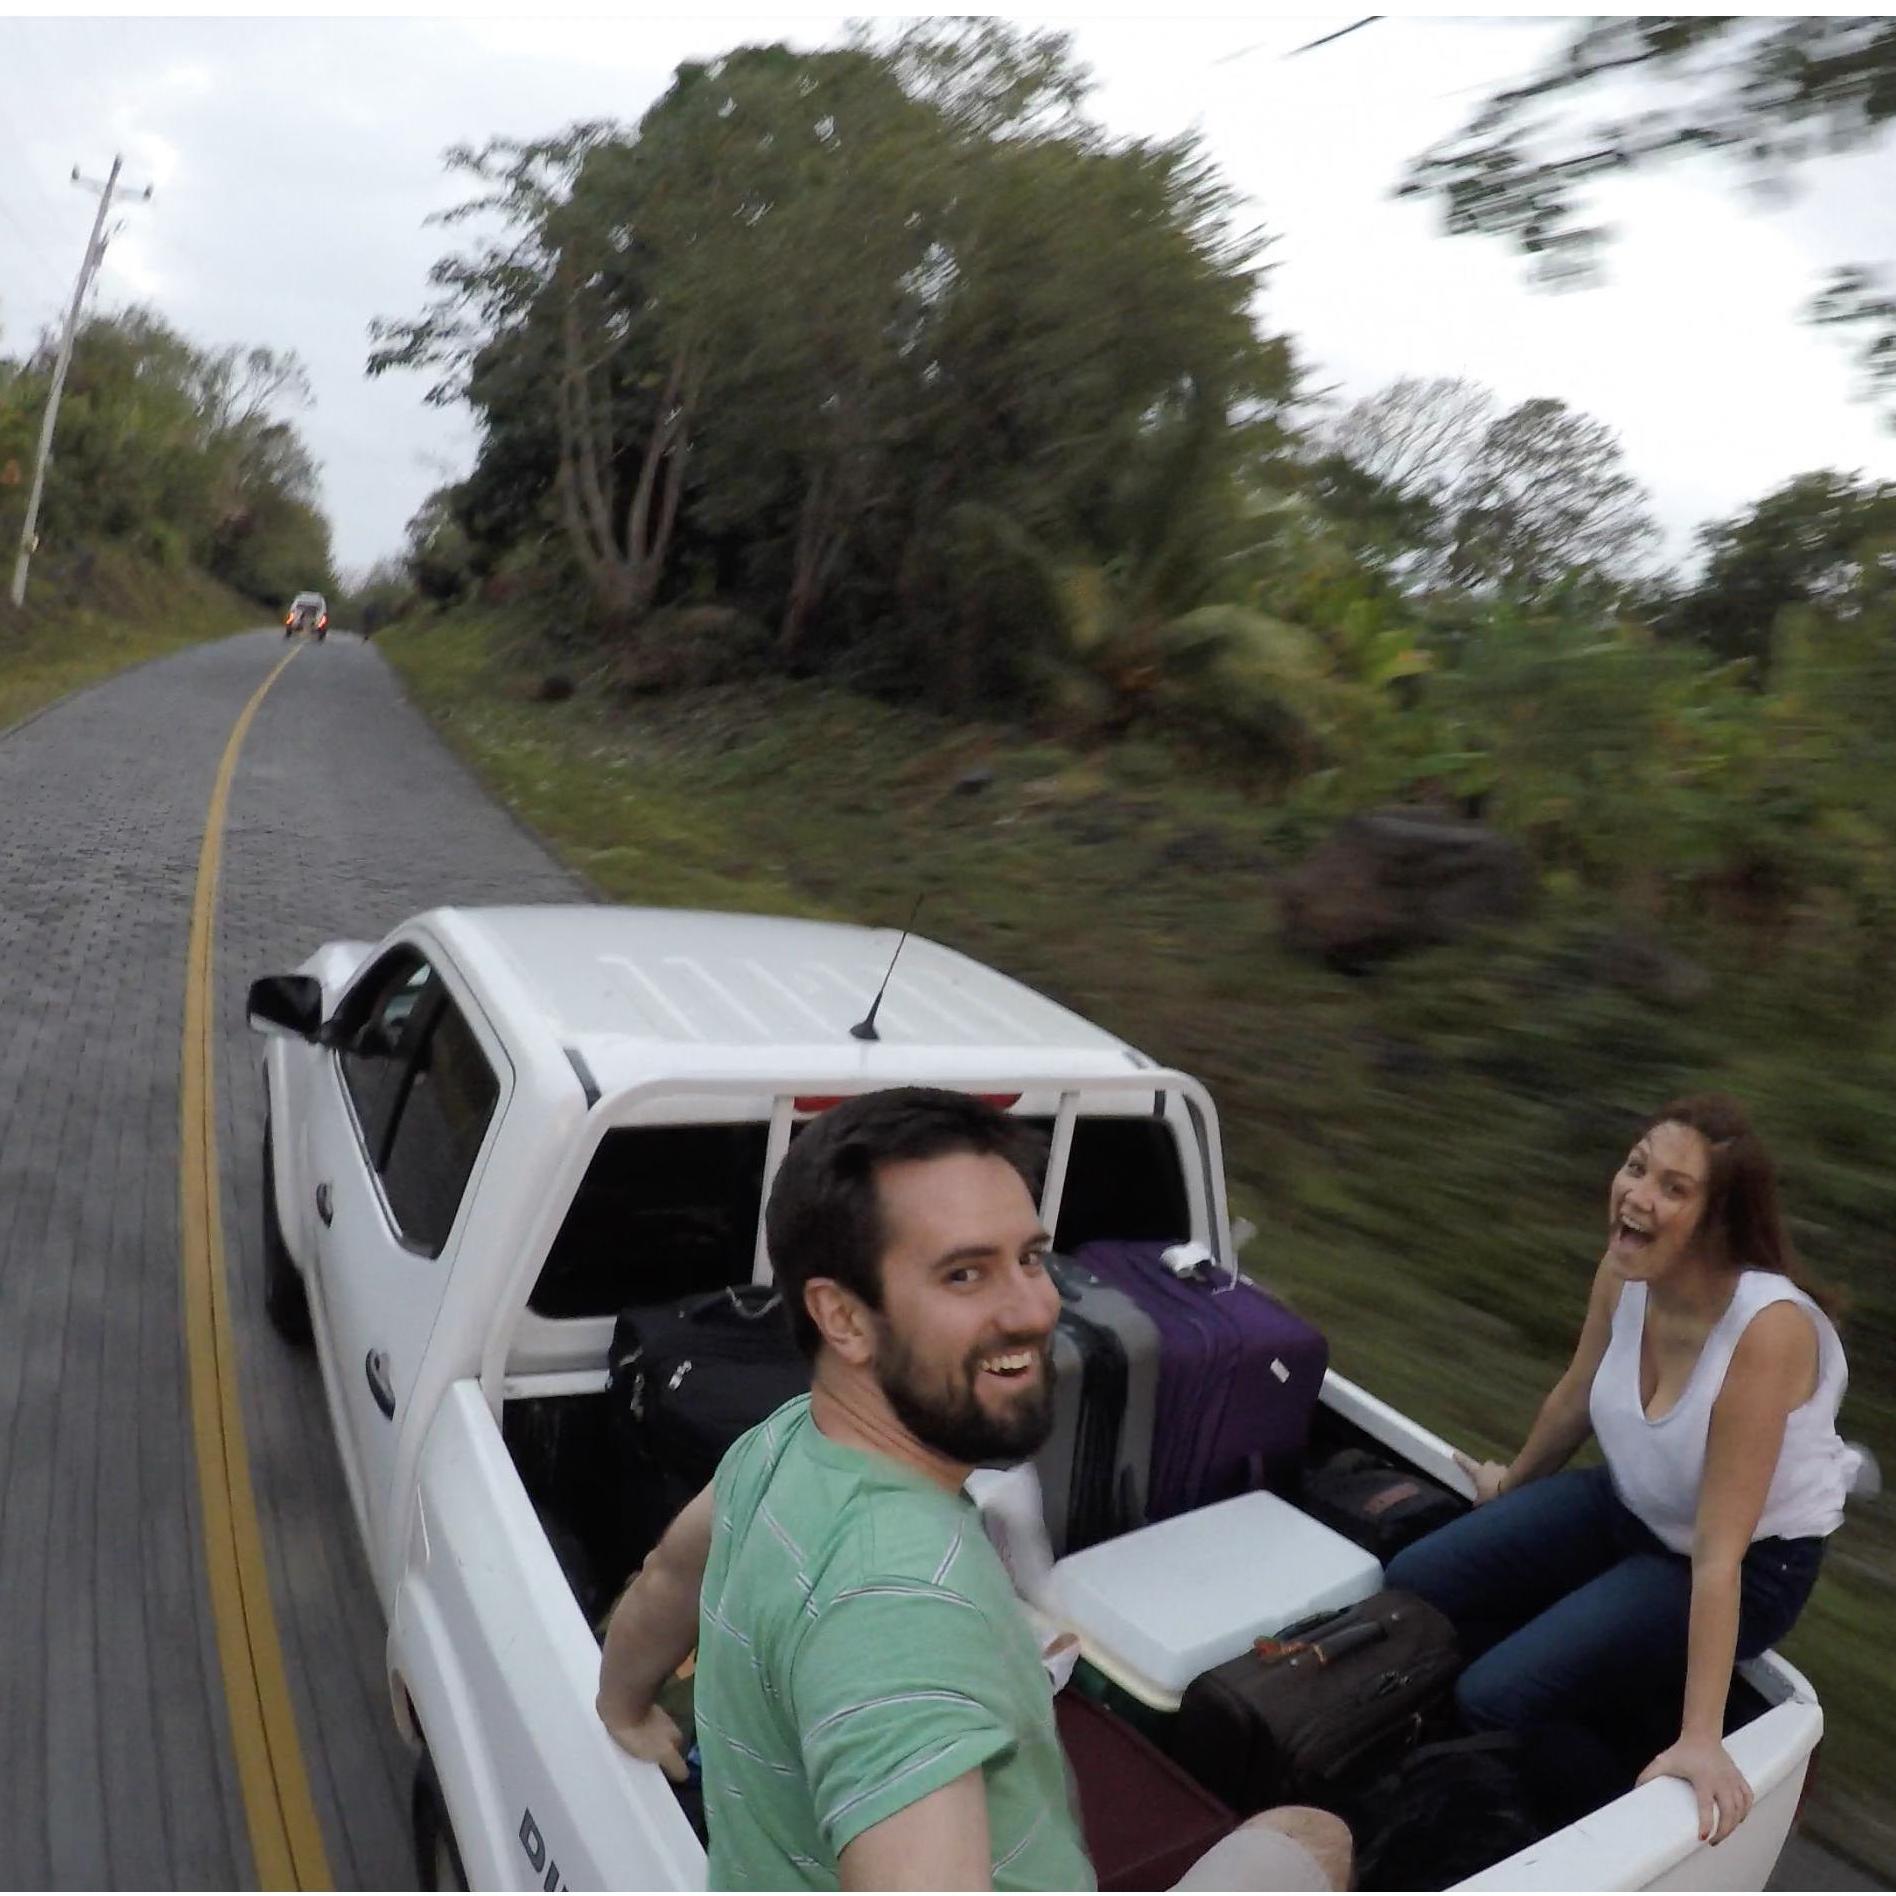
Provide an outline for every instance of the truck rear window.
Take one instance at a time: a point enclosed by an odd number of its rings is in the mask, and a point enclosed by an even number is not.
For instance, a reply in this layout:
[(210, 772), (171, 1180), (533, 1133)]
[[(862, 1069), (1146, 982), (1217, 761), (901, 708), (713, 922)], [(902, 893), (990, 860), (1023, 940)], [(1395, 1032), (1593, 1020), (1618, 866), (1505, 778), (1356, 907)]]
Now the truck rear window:
[[(1191, 1234), (1190, 1210), (1176, 1136), (1166, 1119), (1155, 1117), (1082, 1117), (1077, 1120), (1055, 1235), (1055, 1248), (1066, 1255), (1093, 1240), (1153, 1241), (1183, 1239)], [(1050, 1136), (1052, 1122), (1039, 1122)]]
[(609, 1315), (634, 1302), (659, 1302), (750, 1280), (768, 1128), (762, 1123), (697, 1126), (620, 1128), (605, 1134), (529, 1299), (531, 1310), (550, 1318)]
[[(620, 1128), (604, 1135), (529, 1300), (535, 1314), (555, 1319), (615, 1315), (628, 1304), (665, 1301), (751, 1280), (768, 1129), (762, 1121), (745, 1124)], [(1067, 1253), (1094, 1239), (1174, 1239), (1188, 1235), (1192, 1224), (1177, 1143), (1169, 1123), (1155, 1117), (1082, 1117), (1077, 1121), (1055, 1242)]]

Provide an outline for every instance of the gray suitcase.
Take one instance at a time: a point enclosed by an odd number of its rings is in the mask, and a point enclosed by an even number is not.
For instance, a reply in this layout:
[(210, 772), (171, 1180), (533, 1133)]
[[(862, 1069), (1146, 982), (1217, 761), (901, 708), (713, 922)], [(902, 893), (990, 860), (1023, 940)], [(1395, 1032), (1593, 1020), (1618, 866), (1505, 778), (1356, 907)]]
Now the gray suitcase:
[(1156, 1325), (1132, 1300), (1083, 1267), (1057, 1257), (1049, 1265), (1064, 1305), (1055, 1340), (1056, 1412), (1054, 1429), (1037, 1459), (1049, 1534), (1056, 1558), (1145, 1524), (1161, 1346)]
[(1067, 1530), (1083, 1403), (1084, 1359), (1080, 1342), (1064, 1319), (1055, 1331), (1052, 1344), (1052, 1361), (1055, 1378), (1054, 1422), (1051, 1433), (1033, 1460), (1040, 1484), (1045, 1519), (1054, 1557), (1067, 1553)]

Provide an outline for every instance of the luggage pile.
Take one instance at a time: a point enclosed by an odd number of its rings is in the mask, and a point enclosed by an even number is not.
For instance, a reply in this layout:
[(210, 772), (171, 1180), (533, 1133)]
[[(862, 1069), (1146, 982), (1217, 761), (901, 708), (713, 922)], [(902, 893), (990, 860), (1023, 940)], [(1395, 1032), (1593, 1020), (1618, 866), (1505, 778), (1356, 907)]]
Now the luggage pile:
[[(1080, 1638), (1081, 1667), (1056, 1703), (1102, 1888), (1162, 1886), (1244, 1815), (1298, 1801), (1346, 1811), (1419, 1742), (1446, 1730), (1449, 1694), (1461, 1664), (1452, 1627), (1422, 1600), (1382, 1588), (1383, 1565), (1398, 1549), (1464, 1511), (1458, 1496), (1357, 1446), (1312, 1455), (1312, 1427), (1329, 1356), (1322, 1334), (1248, 1281), (1215, 1267), (1201, 1247), (1100, 1242), (1053, 1263), (1064, 1306), (1056, 1352), (1056, 1429), (1036, 1461), (1055, 1560), (1040, 1606)], [(1180, 1771), (1200, 1795), (1180, 1796)]]
[[(1358, 1447), (1312, 1456), (1312, 1427), (1329, 1356), (1322, 1333), (1196, 1246), (1095, 1242), (1049, 1264), (1063, 1304), (1054, 1342), (1055, 1424), (1026, 1481), (1028, 1519), (1036, 1481), (1052, 1571), (1035, 1603), (1078, 1637), (1081, 1665), (1055, 1705), (1102, 1888), (1163, 1888), (1248, 1813), (1293, 1800), (1340, 1808), (1436, 1730), (1460, 1661), (1451, 1627), (1420, 1599), (1381, 1587), (1385, 1560), (1465, 1507), (1455, 1495)], [(614, 1335), (606, 1399), (627, 1513), (650, 1546), (738, 1436), (809, 1385), (774, 1288), (741, 1286), (621, 1313)], [(1001, 1516), (1019, 1503), (1022, 1471), (970, 1482), (970, 1493), (989, 1498), (997, 1544), (1029, 1538)]]

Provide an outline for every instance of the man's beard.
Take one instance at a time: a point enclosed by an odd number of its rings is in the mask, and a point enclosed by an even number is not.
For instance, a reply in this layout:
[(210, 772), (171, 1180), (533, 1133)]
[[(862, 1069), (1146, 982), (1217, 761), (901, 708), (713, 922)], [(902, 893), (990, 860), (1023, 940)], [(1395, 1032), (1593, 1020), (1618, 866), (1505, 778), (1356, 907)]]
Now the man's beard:
[(963, 1364), (960, 1378), (951, 1385), (922, 1374), (913, 1353), (882, 1323), (875, 1372), (879, 1386), (899, 1420), (919, 1442), (952, 1462), (973, 1466), (1016, 1463), (1032, 1456), (1047, 1440), (1053, 1425), (1054, 1364), (1051, 1351), (1041, 1339), (992, 1345), (980, 1352), (981, 1357), (1016, 1348), (1031, 1348), (1041, 1357), (1041, 1374), (1031, 1391), (1020, 1395), (998, 1414), (983, 1408), (975, 1392), (978, 1356)]

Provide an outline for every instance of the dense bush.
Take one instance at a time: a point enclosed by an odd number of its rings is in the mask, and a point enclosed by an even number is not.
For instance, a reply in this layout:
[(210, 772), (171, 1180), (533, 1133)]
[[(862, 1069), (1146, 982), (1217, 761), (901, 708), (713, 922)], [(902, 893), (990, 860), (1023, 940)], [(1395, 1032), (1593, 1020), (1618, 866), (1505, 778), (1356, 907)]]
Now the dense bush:
[[(305, 587), (334, 588), (328, 526), (319, 506), (316, 470), (286, 414), (310, 400), (305, 373), (295, 357), (265, 348), (206, 350), (190, 342), (149, 312), (136, 310), (86, 319), (75, 340), (37, 530), (41, 549), (50, 554), (95, 542), (116, 543), (170, 571), (192, 565), (255, 601), (275, 606)], [(0, 541), (11, 561), (56, 353), (50, 336), (20, 361), (0, 360), (0, 468), (11, 476), (0, 490)]]

